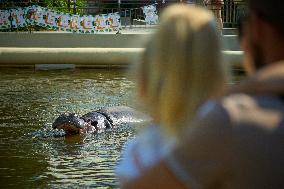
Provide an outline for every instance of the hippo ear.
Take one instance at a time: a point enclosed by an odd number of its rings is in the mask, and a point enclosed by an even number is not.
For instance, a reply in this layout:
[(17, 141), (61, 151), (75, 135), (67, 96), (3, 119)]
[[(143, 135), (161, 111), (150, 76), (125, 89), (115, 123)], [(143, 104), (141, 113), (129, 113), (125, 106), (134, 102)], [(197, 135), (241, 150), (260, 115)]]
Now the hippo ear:
[(70, 116), (78, 117), (79, 116), (75, 113), (70, 113)]

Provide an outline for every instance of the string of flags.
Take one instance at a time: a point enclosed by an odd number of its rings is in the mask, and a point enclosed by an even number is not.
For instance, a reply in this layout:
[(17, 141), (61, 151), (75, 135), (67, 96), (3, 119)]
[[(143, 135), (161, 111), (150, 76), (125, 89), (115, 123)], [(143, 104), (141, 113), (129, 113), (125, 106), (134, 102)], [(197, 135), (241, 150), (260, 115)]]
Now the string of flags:
[[(63, 13), (59, 11), (52, 10), (48, 8), (43, 7), (36, 5), (31, 6), (15, 8), (7, 10), (0, 10), (0, 30), (5, 30), (13, 28), (21, 28), (31, 26), (38, 26), (57, 31), (61, 31), (77, 33), (95, 33), (104, 32), (119, 31), (121, 28), (120, 16), (119, 12), (111, 13), (107, 14), (89, 15), (85, 15), (81, 16), (76, 14)], [(142, 7), (145, 19), (146, 24), (158, 24), (158, 17), (156, 7), (155, 5), (150, 5)]]
[(144, 13), (145, 21), (148, 24), (156, 24), (158, 23), (158, 19), (157, 10), (155, 4), (151, 4), (153, 5), (150, 5), (142, 7), (143, 13)]
[(62, 31), (78, 33), (92, 33), (103, 32), (118, 31), (121, 26), (119, 13), (101, 14), (93, 16), (91, 15), (86, 15), (80, 16), (80, 15), (64, 13), (39, 6), (33, 5), (34, 6), (16, 8), (7, 10), (0, 10), (0, 30), (12, 28), (18, 28), (30, 26), (39, 26), (58, 31)]

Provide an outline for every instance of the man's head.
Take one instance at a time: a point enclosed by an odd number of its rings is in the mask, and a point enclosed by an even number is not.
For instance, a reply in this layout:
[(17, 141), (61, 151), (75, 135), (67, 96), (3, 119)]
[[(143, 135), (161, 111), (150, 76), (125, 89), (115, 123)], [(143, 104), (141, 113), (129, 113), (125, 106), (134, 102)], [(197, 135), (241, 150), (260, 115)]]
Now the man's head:
[(250, 67), (253, 72), (263, 67), (268, 64), (282, 60), (284, 60), (284, 0), (247, 0), (248, 6), (248, 17), (244, 28), (243, 29), (244, 31), (243, 40), (247, 47), (245, 50), (249, 53), (252, 59), (250, 63), (252, 65), (248, 65), (245, 67)]
[(248, 0), (248, 5), (249, 11), (255, 14), (261, 18), (262, 19), (268, 22), (279, 32), (284, 36), (284, 10), (283, 12), (284, 5), (284, 1), (282, 0)]

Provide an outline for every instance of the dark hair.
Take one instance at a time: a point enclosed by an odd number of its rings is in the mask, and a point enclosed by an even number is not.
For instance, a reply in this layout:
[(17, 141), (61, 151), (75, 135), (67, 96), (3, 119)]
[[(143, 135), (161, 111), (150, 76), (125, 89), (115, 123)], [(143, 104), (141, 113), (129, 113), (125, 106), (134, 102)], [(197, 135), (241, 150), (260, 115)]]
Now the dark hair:
[(247, 0), (248, 4), (248, 7), (249, 11), (254, 13), (262, 19), (265, 20), (271, 24), (275, 29), (279, 31), (281, 35), (284, 35), (284, 0)]

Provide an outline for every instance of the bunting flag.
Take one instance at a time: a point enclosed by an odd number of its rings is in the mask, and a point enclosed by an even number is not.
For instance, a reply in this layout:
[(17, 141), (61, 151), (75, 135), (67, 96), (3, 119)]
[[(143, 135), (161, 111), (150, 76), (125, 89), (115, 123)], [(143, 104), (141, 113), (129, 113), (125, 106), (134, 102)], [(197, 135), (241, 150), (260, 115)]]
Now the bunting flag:
[(145, 20), (147, 24), (157, 24), (158, 22), (158, 17), (156, 7), (153, 3), (153, 5), (150, 5), (142, 7), (143, 12), (144, 14)]
[(35, 5), (27, 7), (4, 10), (0, 10), (0, 30), (12, 28), (20, 28), (30, 26), (39, 26), (57, 31), (62, 31), (80, 33), (92, 33), (105, 32), (118, 31), (121, 27), (120, 16), (118, 12), (114, 13), (106, 14), (94, 15), (96, 16), (88, 15), (84, 15), (82, 16), (74, 14), (68, 14), (42, 7)]
[(7, 29), (11, 28), (11, 23), (9, 19), (10, 15), (10, 12), (7, 10), (0, 10), (0, 29)]

